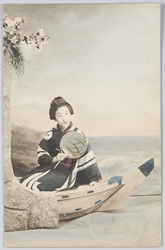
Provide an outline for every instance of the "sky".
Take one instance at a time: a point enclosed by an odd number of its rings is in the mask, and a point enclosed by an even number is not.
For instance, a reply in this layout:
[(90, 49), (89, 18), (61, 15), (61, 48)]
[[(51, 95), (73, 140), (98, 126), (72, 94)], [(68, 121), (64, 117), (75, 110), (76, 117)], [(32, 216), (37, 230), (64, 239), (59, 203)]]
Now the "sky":
[(22, 32), (26, 34), (30, 34), (34, 32), (39, 28), (43, 28), (45, 32), (49, 37), (48, 43), (41, 52), (35, 50), (24, 46), (22, 48), (25, 59), (25, 71), (19, 80), (13, 71), (11, 86), (11, 122), (16, 125), (29, 127), (38, 130), (46, 131), (51, 129), (56, 123), (49, 119), (49, 110), (50, 102), (57, 96), (61, 96), (69, 102), (73, 107), (75, 113), (73, 116), (73, 123), (88, 135), (100, 136), (141, 135), (160, 135), (160, 83), (160, 10), (158, 4), (50, 4), (38, 5), (20, 4), (18, 5), (4, 5), (3, 10), (12, 19), (19, 16), (26, 17), (26, 24), (23, 25)]

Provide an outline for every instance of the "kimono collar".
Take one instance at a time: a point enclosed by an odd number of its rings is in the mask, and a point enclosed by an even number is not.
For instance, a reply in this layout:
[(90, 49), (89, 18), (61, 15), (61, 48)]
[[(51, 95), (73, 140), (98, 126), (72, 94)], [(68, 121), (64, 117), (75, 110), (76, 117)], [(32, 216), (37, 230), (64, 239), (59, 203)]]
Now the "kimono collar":
[(73, 126), (73, 123), (71, 121), (69, 125), (64, 131), (61, 131), (59, 125), (57, 123), (57, 130), (61, 132), (62, 133), (64, 133), (68, 130)]

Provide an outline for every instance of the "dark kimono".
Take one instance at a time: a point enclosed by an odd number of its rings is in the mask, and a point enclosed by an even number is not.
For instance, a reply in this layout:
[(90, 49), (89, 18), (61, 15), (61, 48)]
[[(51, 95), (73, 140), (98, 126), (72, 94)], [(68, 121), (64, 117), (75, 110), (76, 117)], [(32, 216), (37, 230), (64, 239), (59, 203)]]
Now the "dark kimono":
[(39, 144), (37, 153), (38, 155), (38, 160), (39, 166), (34, 169), (21, 179), (20, 182), (25, 186), (32, 190), (43, 191), (49, 191), (60, 190), (77, 186), (81, 185), (88, 184), (93, 181), (97, 181), (102, 178), (98, 167), (96, 161), (94, 154), (89, 143), (88, 144), (87, 150), (83, 156), (78, 159), (74, 159), (66, 158), (58, 164), (58, 166), (54, 169), (57, 163), (52, 163), (53, 159), (60, 151), (60, 141), (62, 137), (66, 132), (71, 131), (77, 131), (83, 133), (77, 129), (79, 128), (74, 127), (72, 123), (71, 123), (66, 130), (62, 133), (57, 124), (57, 128), (53, 128), (52, 130), (47, 132), (44, 137)]

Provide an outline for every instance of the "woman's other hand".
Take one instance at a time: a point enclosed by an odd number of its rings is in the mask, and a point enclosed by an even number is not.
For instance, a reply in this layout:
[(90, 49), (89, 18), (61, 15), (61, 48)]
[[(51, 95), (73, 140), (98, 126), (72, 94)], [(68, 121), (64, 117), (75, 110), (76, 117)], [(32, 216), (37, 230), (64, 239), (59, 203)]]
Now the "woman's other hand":
[(63, 161), (67, 156), (67, 155), (63, 153), (59, 153), (58, 155), (53, 158), (53, 162)]

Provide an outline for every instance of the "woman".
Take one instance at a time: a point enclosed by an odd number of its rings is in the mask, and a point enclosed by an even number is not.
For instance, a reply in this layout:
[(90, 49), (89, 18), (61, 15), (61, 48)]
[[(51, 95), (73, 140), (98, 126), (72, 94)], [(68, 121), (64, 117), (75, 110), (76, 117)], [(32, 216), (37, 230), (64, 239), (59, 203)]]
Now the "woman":
[(77, 131), (83, 133), (79, 129), (74, 126), (71, 120), (71, 117), (74, 113), (72, 106), (61, 97), (57, 97), (53, 99), (50, 105), (49, 114), (51, 120), (55, 120), (56, 126), (52, 130), (45, 133), (44, 137), (39, 144), (37, 153), (39, 166), (34, 169), (21, 179), (20, 182), (27, 187), (33, 190), (42, 191), (51, 191), (74, 187), (81, 185), (88, 184), (94, 181), (98, 181), (102, 178), (96, 162), (96, 160), (92, 150), (90, 144), (88, 143), (87, 149), (84, 155), (78, 159), (74, 159), (68, 158), (68, 156), (60, 151), (60, 141), (64, 134), (69, 131)]

